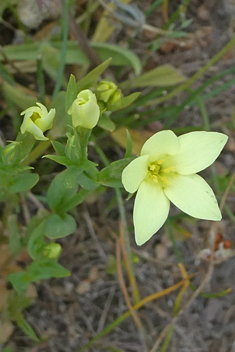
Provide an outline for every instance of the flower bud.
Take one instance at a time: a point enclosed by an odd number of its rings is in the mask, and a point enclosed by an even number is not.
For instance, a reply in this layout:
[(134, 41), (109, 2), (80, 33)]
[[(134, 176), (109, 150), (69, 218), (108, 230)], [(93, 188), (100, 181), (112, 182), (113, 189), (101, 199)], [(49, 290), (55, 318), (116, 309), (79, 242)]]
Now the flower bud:
[(122, 94), (120, 90), (118, 88), (116, 84), (110, 81), (104, 80), (102, 80), (96, 89), (98, 100), (103, 102), (106, 104), (107, 110), (109, 105), (113, 105), (118, 103), (122, 98)]
[(68, 138), (67, 143), (65, 149), (65, 153), (68, 159), (74, 163), (76, 163), (79, 161), (80, 157), (80, 146), (79, 142), (78, 137), (75, 130), (75, 134), (73, 135), (69, 133), (66, 134)]
[(88, 89), (81, 91), (77, 96), (77, 97), (72, 104), (72, 105), (68, 111), (69, 116), (71, 114), (73, 127), (75, 128), (78, 126), (85, 127), (83, 128), (91, 129), (96, 126), (97, 123), (100, 115), (100, 111), (95, 94), (93, 93)]
[(57, 243), (50, 243), (44, 248), (43, 255), (43, 256), (49, 259), (57, 259), (59, 256), (62, 250), (61, 245)]
[(55, 109), (52, 109), (48, 112), (47, 108), (42, 104), (38, 103), (35, 103), (39, 106), (34, 106), (27, 109), (20, 114), (25, 116), (22, 124), (21, 127), (21, 132), (23, 135), (26, 131), (32, 134), (36, 140), (48, 140), (48, 138), (43, 135), (44, 134), (42, 133), (51, 128), (53, 124), (53, 120), (55, 116)]
[(19, 143), (17, 142), (12, 142), (6, 146), (2, 149), (2, 159), (4, 163), (9, 165), (14, 163), (14, 162), (17, 158), (19, 153), (17, 149), (18, 149)]

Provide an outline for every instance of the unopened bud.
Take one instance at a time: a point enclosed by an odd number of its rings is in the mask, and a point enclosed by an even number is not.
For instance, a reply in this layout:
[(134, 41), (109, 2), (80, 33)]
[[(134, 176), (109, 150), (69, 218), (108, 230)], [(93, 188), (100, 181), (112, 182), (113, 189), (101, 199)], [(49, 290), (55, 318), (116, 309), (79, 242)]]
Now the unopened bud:
[(68, 114), (71, 115), (72, 119), (72, 123), (74, 128), (78, 126), (85, 127), (83, 128), (91, 129), (96, 126), (97, 123), (99, 119), (100, 114), (100, 110), (98, 105), (97, 102), (96, 95), (93, 93), (88, 89), (81, 91), (77, 96), (72, 105), (68, 111)]

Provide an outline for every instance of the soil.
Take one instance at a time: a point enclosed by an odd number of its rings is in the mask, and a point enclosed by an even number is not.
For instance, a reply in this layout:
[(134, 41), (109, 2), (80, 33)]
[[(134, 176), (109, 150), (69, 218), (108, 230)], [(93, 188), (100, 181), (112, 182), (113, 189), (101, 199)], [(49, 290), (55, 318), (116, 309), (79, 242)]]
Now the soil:
[[(71, 271), (71, 276), (63, 279), (55, 279), (36, 285), (38, 294), (30, 308), (25, 311), (25, 318), (39, 336), (45, 337), (45, 342), (38, 347), (16, 327), (8, 344), (14, 351), (49, 352), (76, 352), (99, 332), (127, 310), (113, 262), (115, 257), (115, 237), (119, 224), (117, 208), (107, 211), (108, 204), (114, 195), (110, 190), (108, 195), (104, 195), (77, 208), (75, 212), (78, 228), (74, 234), (60, 241), (63, 246), (63, 253), (60, 259), (61, 264)], [(204, 288), (204, 293), (215, 293), (231, 288), (232, 292), (218, 298), (197, 297), (181, 316), (177, 322), (168, 351), (173, 352), (235, 352), (235, 283), (234, 278), (235, 258), (231, 257), (216, 265), (210, 283)], [(175, 45), (150, 54), (146, 54), (146, 42), (150, 40), (145, 33), (137, 33), (132, 39), (132, 49), (146, 61), (145, 70), (168, 62), (189, 77), (199, 70), (208, 60), (226, 44), (231, 36), (231, 29), (235, 8), (233, 2), (210, 0), (193, 0), (188, 8), (187, 17), (193, 20), (186, 31), (197, 34), (190, 44), (184, 47)], [(178, 290), (144, 306), (138, 313), (144, 329), (145, 344), (131, 317), (127, 318), (110, 333), (87, 350), (90, 352), (116, 351), (131, 352), (142, 352), (149, 351), (166, 325), (171, 322), (174, 303)], [(143, 247), (137, 247), (134, 241), (133, 232), (130, 231), (133, 250), (139, 259), (134, 268), (141, 297), (143, 298), (173, 285), (182, 279), (177, 263), (177, 258), (165, 227)], [(178, 239), (177, 243), (188, 274), (197, 273), (192, 282), (197, 288), (200, 284), (208, 271), (208, 262), (198, 258), (202, 250), (209, 246), (211, 223), (206, 221), (188, 221), (183, 219), (179, 224), (184, 226), (192, 236), (186, 240)], [(235, 86), (209, 99), (205, 103), (211, 124), (218, 128), (231, 120), (234, 103)], [(172, 127), (200, 126), (202, 119), (197, 105), (183, 111)], [(195, 83), (194, 89), (214, 75), (235, 65), (232, 50)], [(234, 149), (230, 146), (223, 153), (216, 165), (217, 170), (227, 169), (230, 173), (234, 172)], [(222, 232), (226, 240), (233, 241), (235, 228), (230, 219), (225, 215), (221, 224)], [(126, 41), (130, 35), (127, 29), (120, 23), (110, 39), (111, 42)], [(158, 8), (147, 18), (147, 23), (160, 28), (163, 24), (162, 13)], [(132, 213), (133, 199), (125, 203), (128, 219), (128, 225), (132, 230)], [(152, 1), (139, 1), (134, 1), (142, 11), (147, 10)], [(175, 11), (180, 1), (169, 1), (169, 15)], [(184, 93), (171, 100), (171, 104), (182, 102), (188, 94)], [(231, 195), (228, 199), (230, 208), (234, 213), (235, 207), (234, 199)], [(185, 294), (183, 302), (187, 301), (193, 292), (189, 288)], [(219, 80), (206, 91), (211, 91), (224, 82)], [(171, 214), (178, 214), (176, 209), (172, 207)], [(1, 37), (1, 44), (7, 44)], [(120, 148), (117, 153), (124, 153)], [(233, 134), (229, 132), (233, 141)], [(128, 288), (129, 295), (132, 289)], [(6, 41), (10, 37), (9, 32)]]

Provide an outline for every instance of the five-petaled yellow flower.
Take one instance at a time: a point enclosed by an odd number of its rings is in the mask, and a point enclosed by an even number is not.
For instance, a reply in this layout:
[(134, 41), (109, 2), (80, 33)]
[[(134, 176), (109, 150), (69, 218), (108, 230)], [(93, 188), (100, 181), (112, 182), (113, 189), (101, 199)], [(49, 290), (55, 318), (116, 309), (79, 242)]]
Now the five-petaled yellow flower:
[(209, 185), (205, 182), (203, 178), (196, 174), (213, 163), (220, 153), (227, 141), (228, 137), (222, 133), (212, 132), (191, 132), (178, 137), (171, 130), (165, 130), (157, 133), (147, 140), (143, 146), (139, 157), (132, 161), (124, 170), (122, 174), (122, 181), (125, 188), (128, 192), (133, 193), (138, 190), (135, 201), (133, 213), (136, 243), (141, 245), (151, 238), (161, 227), (166, 220), (169, 212), (170, 205), (170, 201), (180, 209), (191, 216), (197, 218), (217, 221), (221, 220), (221, 213), (214, 194)]
[(32, 134), (36, 140), (48, 140), (48, 138), (44, 136), (43, 132), (44, 132), (49, 129), (52, 128), (53, 122), (55, 115), (55, 109), (52, 109), (48, 112), (47, 108), (42, 104), (37, 102), (38, 107), (34, 106), (29, 108), (22, 112), (21, 115), (25, 115), (20, 129), (22, 134), (26, 132), (28, 132)]

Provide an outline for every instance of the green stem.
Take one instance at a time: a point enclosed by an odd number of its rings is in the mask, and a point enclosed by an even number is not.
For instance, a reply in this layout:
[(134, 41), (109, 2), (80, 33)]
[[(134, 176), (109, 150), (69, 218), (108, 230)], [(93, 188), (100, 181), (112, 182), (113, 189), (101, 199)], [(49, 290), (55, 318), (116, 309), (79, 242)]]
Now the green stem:
[(201, 97), (199, 96), (197, 96), (196, 99), (197, 102), (203, 119), (204, 124), (204, 128), (206, 131), (210, 131), (211, 130), (210, 126), (209, 119), (205, 106), (205, 105)]
[(140, 301), (140, 295), (138, 289), (137, 283), (136, 282), (133, 264), (132, 258), (132, 254), (130, 241), (125, 212), (123, 201), (120, 189), (115, 187), (115, 191), (119, 209), (119, 212), (123, 227), (125, 242), (126, 251), (128, 256), (130, 266), (131, 276), (131, 284), (133, 291), (133, 297), (136, 304)]
[[(129, 261), (132, 279), (133, 295), (133, 296), (135, 303), (139, 303), (140, 297), (136, 282), (133, 265), (132, 259), (132, 255), (130, 242), (128, 229), (127, 224), (123, 202), (121, 192), (119, 188), (115, 188), (115, 192), (119, 210), (120, 217), (122, 222), (125, 239), (125, 245)], [(99, 155), (105, 166), (109, 166), (109, 162), (106, 156), (100, 147), (95, 143), (95, 149)]]
[(169, 219), (168, 218), (167, 222), (166, 222), (170, 237), (171, 240), (174, 248), (175, 253), (177, 257), (179, 263), (183, 263), (183, 262), (180, 251), (176, 243), (173, 232), (171, 227), (171, 223)]
[(22, 163), (24, 166), (29, 165), (41, 156), (44, 152), (50, 145), (51, 141), (49, 140), (45, 141), (44, 141), (37, 145), (37, 146), (28, 156)]

